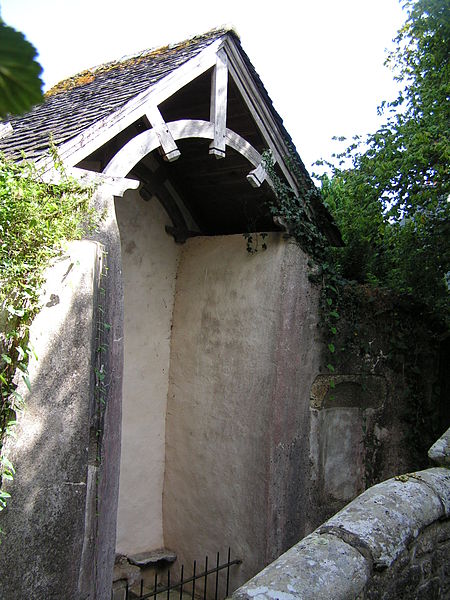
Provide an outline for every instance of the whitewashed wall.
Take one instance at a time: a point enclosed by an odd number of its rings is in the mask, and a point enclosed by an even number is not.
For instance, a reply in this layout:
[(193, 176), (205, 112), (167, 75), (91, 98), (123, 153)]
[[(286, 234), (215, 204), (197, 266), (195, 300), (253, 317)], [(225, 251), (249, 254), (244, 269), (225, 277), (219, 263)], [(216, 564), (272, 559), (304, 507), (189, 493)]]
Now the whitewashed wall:
[(116, 212), (121, 238), (124, 293), (124, 362), (122, 424), (122, 446), (117, 535), (117, 552), (131, 554), (163, 546), (162, 511), (162, 495), (165, 459), (165, 422), (168, 384), (171, 326), (176, 274), (180, 248), (163, 228), (171, 222), (156, 197), (149, 202), (144, 202), (137, 191), (131, 190), (116, 200)]

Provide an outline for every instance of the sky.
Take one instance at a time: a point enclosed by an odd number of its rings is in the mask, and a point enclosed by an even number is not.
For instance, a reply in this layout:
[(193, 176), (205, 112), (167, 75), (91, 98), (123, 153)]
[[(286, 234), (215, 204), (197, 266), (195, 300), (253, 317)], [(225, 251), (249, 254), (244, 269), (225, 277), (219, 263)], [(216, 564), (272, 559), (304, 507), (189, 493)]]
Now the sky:
[(362, 134), (374, 131), (380, 122), (376, 110), (381, 101), (392, 99), (396, 96), (396, 86), (391, 73), (383, 64), (386, 57), (386, 50), (393, 47), (392, 40), (406, 18), (398, 0), (229, 0), (223, 2), (209, 0), (0, 0), (1, 16), (6, 23), (23, 32), (38, 51), (46, 90), (59, 81), (84, 69), (143, 50), (179, 41), (222, 25), (232, 25), (241, 38), (241, 42), (257, 71), (308, 169), (318, 158), (329, 158), (336, 147), (331, 140), (333, 136)]

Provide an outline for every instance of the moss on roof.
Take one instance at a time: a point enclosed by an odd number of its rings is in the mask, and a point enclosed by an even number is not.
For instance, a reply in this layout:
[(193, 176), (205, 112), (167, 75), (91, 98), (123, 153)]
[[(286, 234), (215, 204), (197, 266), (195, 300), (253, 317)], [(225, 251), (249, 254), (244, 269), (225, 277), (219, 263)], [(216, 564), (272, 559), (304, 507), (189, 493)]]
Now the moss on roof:
[(178, 55), (181, 51), (195, 48), (198, 43), (212, 38), (216, 38), (231, 32), (238, 37), (234, 30), (225, 28), (215, 28), (206, 33), (197, 35), (193, 37), (177, 43), (151, 49), (146, 49), (135, 55), (123, 57), (119, 59), (93, 67), (84, 70), (74, 75), (59, 82), (44, 94), (45, 98), (80, 87), (92, 82), (100, 75), (108, 73), (114, 70), (127, 69), (131, 69), (144, 62), (151, 64), (156, 60), (161, 57), (165, 59)]

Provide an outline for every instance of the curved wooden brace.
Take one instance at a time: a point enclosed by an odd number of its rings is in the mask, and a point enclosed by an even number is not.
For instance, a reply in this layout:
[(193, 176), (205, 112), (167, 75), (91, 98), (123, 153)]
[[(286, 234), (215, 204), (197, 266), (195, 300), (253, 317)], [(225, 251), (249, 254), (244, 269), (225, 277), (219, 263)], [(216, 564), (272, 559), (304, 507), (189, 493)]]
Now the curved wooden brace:
[[(104, 174), (117, 177), (125, 177), (142, 158), (160, 146), (160, 142), (155, 130), (151, 129), (141, 133), (128, 142), (111, 160), (103, 170)], [(166, 124), (174, 140), (194, 138), (214, 139), (214, 124), (210, 122), (201, 120), (179, 120)], [(227, 128), (225, 134), (226, 144), (241, 154), (255, 167), (261, 164), (262, 157), (253, 146), (235, 132)]]

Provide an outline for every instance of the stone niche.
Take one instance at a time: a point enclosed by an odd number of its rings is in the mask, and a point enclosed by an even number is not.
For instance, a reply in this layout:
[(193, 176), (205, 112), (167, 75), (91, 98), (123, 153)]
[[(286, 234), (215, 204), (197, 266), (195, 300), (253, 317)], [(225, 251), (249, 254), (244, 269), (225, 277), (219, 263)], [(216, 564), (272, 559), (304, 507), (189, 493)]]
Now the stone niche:
[(311, 418), (311, 434), (312, 492), (321, 515), (325, 518), (346, 504), (372, 484), (372, 473), (376, 451), (386, 432), (378, 424), (386, 397), (386, 383), (383, 377), (368, 375), (319, 375), (312, 385), (310, 398)]

